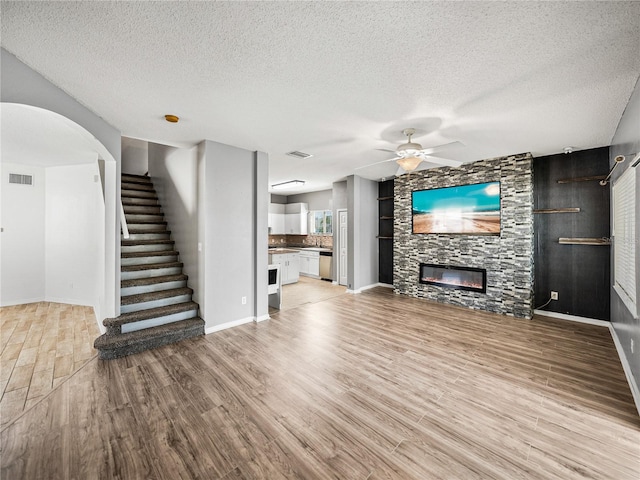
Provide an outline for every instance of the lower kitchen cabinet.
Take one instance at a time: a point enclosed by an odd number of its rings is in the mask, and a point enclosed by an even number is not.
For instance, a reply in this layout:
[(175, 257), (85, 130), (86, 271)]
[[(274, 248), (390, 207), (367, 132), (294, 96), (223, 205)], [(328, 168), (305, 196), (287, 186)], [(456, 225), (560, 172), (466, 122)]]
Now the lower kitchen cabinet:
[(319, 252), (307, 251), (300, 251), (300, 274), (303, 275), (319, 278)]
[(281, 283), (284, 284), (298, 283), (300, 271), (300, 257), (299, 253), (285, 253), (281, 254), (270, 254), (269, 264), (276, 264), (280, 265), (280, 269)]

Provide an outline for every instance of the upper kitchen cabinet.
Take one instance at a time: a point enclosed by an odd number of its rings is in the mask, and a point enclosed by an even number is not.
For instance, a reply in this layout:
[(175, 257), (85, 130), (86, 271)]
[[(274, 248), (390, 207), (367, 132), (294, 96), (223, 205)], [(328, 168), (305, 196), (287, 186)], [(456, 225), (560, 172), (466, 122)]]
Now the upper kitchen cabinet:
[(268, 220), (269, 234), (274, 235), (282, 235), (286, 234), (285, 225), (285, 205), (283, 204), (269, 203), (269, 209)]
[(308, 203), (292, 203), (285, 205), (285, 234), (291, 234), (304, 235), (308, 234)]

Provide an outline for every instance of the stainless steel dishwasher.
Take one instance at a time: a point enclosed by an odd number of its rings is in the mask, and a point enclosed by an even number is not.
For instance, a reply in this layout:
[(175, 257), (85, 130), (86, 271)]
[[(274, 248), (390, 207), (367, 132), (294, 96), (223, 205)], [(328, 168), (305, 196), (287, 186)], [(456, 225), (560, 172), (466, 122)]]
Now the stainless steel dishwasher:
[(332, 252), (325, 252), (321, 251), (319, 259), (319, 272), (321, 280), (331, 281), (333, 280), (332, 275)]

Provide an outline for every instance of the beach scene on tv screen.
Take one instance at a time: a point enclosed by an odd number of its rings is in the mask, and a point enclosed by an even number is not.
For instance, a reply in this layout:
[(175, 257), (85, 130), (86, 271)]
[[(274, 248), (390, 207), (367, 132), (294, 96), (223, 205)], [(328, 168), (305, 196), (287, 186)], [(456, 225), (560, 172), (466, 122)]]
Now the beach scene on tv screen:
[(487, 234), (500, 234), (500, 182), (495, 182), (415, 191), (412, 194), (413, 233)]

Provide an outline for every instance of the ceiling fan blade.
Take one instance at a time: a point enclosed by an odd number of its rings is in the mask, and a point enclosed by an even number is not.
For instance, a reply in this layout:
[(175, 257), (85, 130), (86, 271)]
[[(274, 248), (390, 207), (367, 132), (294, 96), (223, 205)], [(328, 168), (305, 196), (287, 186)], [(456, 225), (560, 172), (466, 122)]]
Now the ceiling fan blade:
[(396, 150), (386, 149), (380, 148), (379, 148), (375, 149), (375, 150), (387, 152), (394, 153), (396, 153)]
[(435, 164), (445, 166), (457, 167), (465, 163), (461, 161), (428, 155), (427, 160), (428, 161)]
[(421, 151), (423, 154), (428, 155), (437, 151), (443, 150), (444, 149), (448, 149), (456, 147), (460, 147), (464, 146), (464, 144), (458, 141), (448, 143), (439, 145), (423, 149)]
[(393, 158), (381, 161), (366, 165), (358, 167), (357, 167), (353, 170), (357, 170), (367, 168), (376, 165), (397, 160), (400, 157), (397, 157)]

